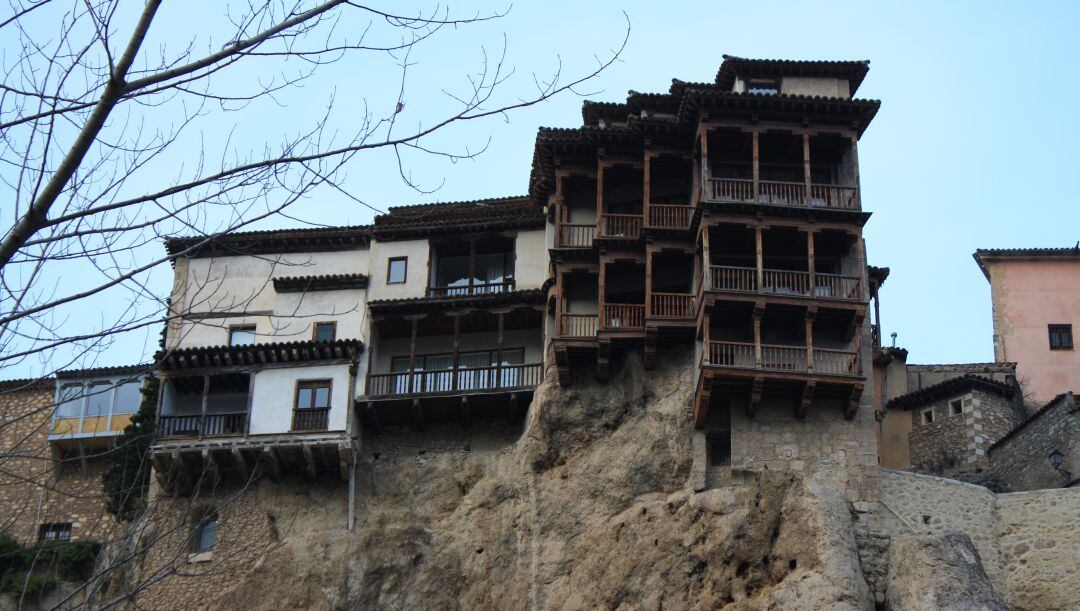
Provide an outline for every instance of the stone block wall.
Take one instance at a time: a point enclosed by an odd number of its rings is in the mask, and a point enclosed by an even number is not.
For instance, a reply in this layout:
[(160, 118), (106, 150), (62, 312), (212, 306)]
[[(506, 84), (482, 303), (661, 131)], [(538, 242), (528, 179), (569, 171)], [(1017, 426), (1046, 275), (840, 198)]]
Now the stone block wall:
[[(921, 473), (940, 475), (958, 475), (985, 469), (991, 465), (988, 454), (990, 445), (1010, 432), (1014, 425), (1012, 404), (1010, 399), (997, 394), (975, 389), (920, 408), (911, 409), (912, 429), (909, 438), (912, 470)], [(950, 412), (950, 403), (957, 400), (962, 402), (962, 414), (955, 415)], [(933, 423), (923, 424), (923, 412), (928, 410), (933, 412)]]
[[(993, 470), (1008, 491), (1018, 491), (1061, 487), (1069, 484), (1069, 476), (1073, 479), (1080, 478), (1080, 411), (1075, 400), (1070, 404), (1065, 396), (1048, 405), (1011, 433), (1003, 438), (988, 451)], [(1054, 468), (1048, 458), (1056, 451), (1064, 454), (1059, 470)]]
[(401, 459), (420, 458), (428, 454), (500, 451), (514, 444), (521, 435), (522, 423), (511, 423), (500, 419), (475, 422), (466, 430), (460, 423), (429, 424), (421, 431), (410, 427), (388, 428), (375, 435), (364, 435), (361, 444), (363, 460), (390, 461)]
[(47, 523), (72, 523), (71, 539), (105, 542), (115, 533), (118, 524), (106, 508), (102, 477), (109, 465), (93, 455), (93, 450), (86, 450), (91, 457), (83, 461), (71, 460), (60, 463), (59, 451), (50, 445), (48, 435), (54, 400), (54, 387), (51, 379), (12, 389), (0, 388), (0, 446), (6, 454), (0, 456), (0, 529), (26, 546), (38, 540), (40, 525)]
[(923, 534), (941, 534), (950, 529), (965, 531), (975, 544), (987, 573), (999, 594), (1013, 607), (1025, 609), (1075, 609), (1080, 601), (1075, 584), (1080, 580), (1080, 488), (1056, 489), (997, 495), (982, 487), (954, 480), (886, 469), (881, 469), (881, 529), (890, 535), (908, 532)]

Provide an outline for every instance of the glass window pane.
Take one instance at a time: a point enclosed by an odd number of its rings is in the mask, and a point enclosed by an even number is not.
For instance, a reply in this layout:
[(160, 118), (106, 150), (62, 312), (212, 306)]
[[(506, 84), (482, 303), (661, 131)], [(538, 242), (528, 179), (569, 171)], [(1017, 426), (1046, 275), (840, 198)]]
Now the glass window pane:
[(329, 386), (320, 386), (315, 389), (315, 397), (314, 406), (320, 408), (327, 408), (330, 404), (330, 390)]
[(216, 541), (216, 535), (218, 527), (218, 520), (211, 520), (202, 525), (199, 531), (197, 546), (197, 551), (202, 552), (212, 549)]
[(256, 338), (255, 327), (238, 327), (230, 330), (230, 345), (247, 345), (254, 344)]
[[(440, 287), (462, 287), (468, 284), (468, 256), (449, 256), (439, 258), (437, 264), (436, 285)], [(465, 294), (463, 288), (461, 292), (452, 292), (449, 294)]]
[(328, 341), (333, 341), (335, 338), (335, 325), (332, 323), (316, 323), (315, 328), (315, 341), (325, 342)]
[(298, 391), (297, 408), (302, 409), (310, 408), (312, 405), (312, 389), (309, 387), (300, 387)]
[(113, 413), (133, 413), (137, 411), (141, 403), (142, 397), (140, 390), (142, 385), (141, 382), (130, 382), (120, 385), (116, 390), (116, 401), (114, 407)]
[(67, 384), (61, 387), (60, 394), (60, 403), (56, 410), (56, 418), (78, 418), (81, 412), (82, 405), (83, 401), (81, 384)]
[(85, 415), (88, 417), (107, 416), (110, 410), (113, 396), (113, 384), (110, 382), (94, 382), (89, 385), (87, 393), (87, 402)]
[(403, 258), (391, 259), (388, 264), (388, 270), (387, 283), (390, 284), (404, 283), (406, 281), (407, 259)]

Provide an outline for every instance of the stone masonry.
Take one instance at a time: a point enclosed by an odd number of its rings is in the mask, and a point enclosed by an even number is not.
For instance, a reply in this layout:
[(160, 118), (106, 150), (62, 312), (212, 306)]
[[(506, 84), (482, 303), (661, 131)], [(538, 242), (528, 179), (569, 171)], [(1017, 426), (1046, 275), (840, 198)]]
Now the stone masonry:
[[(1011, 398), (976, 388), (964, 393), (947, 397), (911, 410), (912, 428), (910, 439), (912, 470), (921, 473), (953, 476), (987, 469), (990, 464), (988, 453), (990, 446), (1013, 429), (1013, 411)], [(961, 403), (961, 414), (954, 413), (954, 405), (958, 399)]]
[[(1068, 392), (1050, 402), (1021, 425), (998, 441), (989, 448), (989, 458), (994, 472), (1008, 491), (1019, 491), (1061, 487), (1075, 485), (1080, 477), (1080, 413), (1075, 396)], [(1061, 464), (1055, 469), (1049, 458), (1055, 452), (1062, 453)]]

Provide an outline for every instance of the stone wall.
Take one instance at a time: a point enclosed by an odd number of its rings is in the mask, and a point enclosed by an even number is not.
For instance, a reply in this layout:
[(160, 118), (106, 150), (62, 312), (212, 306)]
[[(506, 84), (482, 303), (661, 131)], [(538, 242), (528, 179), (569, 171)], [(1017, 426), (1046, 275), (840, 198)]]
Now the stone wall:
[(47, 523), (72, 523), (71, 540), (107, 541), (118, 525), (106, 508), (102, 477), (109, 465), (93, 455), (93, 450), (86, 450), (90, 457), (81, 461), (73, 457), (78, 455), (69, 450), (68, 459), (61, 463), (59, 450), (51, 446), (48, 435), (54, 400), (54, 386), (51, 380), (13, 387), (0, 388), (0, 446), (6, 454), (0, 456), (0, 530), (25, 545), (38, 541), (40, 525)]
[(363, 456), (364, 461), (392, 461), (397, 459), (420, 458), (428, 454), (443, 453), (460, 453), (498, 451), (513, 445), (521, 434), (522, 424), (499, 419), (474, 422), (465, 430), (460, 423), (429, 424), (421, 431), (408, 427), (393, 427), (382, 430), (378, 435), (364, 434), (361, 445)]
[(998, 593), (1013, 607), (1028, 609), (1075, 609), (1080, 602), (1075, 586), (1080, 576), (1080, 488), (1056, 489), (997, 495), (982, 487), (953, 480), (886, 469), (881, 469), (881, 529), (890, 536), (905, 533), (942, 535), (949, 529), (964, 531), (976, 545), (986, 570)]
[[(990, 465), (988, 454), (989, 446), (1013, 429), (1013, 411), (1011, 399), (996, 394), (975, 389), (961, 395), (953, 396), (929, 405), (911, 410), (912, 430), (909, 436), (912, 470), (921, 473), (954, 476), (987, 469)], [(950, 404), (956, 400), (961, 400), (963, 413), (955, 415), (950, 412)], [(923, 424), (923, 412), (933, 410), (933, 423)]]
[[(1046, 406), (1014, 431), (989, 449), (989, 458), (994, 472), (1008, 491), (1019, 491), (1060, 487), (1068, 484), (1069, 475), (1073, 479), (1080, 478), (1080, 412), (1077, 408), (1075, 398), (1070, 405), (1067, 395)], [(1049, 459), (1054, 450), (1063, 453), (1061, 472), (1053, 467)]]

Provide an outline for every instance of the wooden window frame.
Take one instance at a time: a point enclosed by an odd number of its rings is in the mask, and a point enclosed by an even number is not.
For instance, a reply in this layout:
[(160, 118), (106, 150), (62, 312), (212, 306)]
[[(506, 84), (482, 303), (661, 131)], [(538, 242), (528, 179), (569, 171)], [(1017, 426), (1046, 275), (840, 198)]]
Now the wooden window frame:
[(257, 338), (257, 325), (253, 324), (239, 324), (235, 325), (230, 325), (228, 329), (228, 346), (234, 346), (251, 345), (249, 344), (233, 344), (233, 333), (236, 331), (251, 330), (253, 337), (254, 335), (252, 344), (255, 344), (254, 339)]
[(318, 342), (318, 327), (321, 325), (330, 325), (332, 329), (332, 338), (327, 341), (334, 342), (337, 338), (337, 321), (315, 321), (312, 326), (312, 342)]
[[(296, 411), (312, 409), (332, 409), (332, 404), (333, 380), (329, 378), (319, 378), (317, 379), (311, 379), (297, 380), (295, 384), (293, 410)], [(324, 407), (313, 407), (303, 408), (299, 407), (299, 392), (304, 385), (312, 385), (314, 390), (314, 385), (325, 383), (328, 390), (328, 404)], [(314, 404), (315, 397), (314, 392), (311, 399)]]
[(963, 398), (959, 398), (954, 400), (949, 401), (949, 416), (958, 416), (964, 414), (963, 407)]
[[(1071, 323), (1057, 323), (1053, 324), (1048, 324), (1049, 350), (1074, 350), (1074, 345), (1073, 332)], [(1055, 336), (1057, 336), (1059, 341), (1055, 342)], [(1066, 342), (1060, 340), (1068, 340)]]
[[(38, 540), (44, 542), (66, 542), (71, 540), (73, 526), (73, 522), (49, 522), (40, 524), (38, 531)], [(57, 533), (53, 539), (46, 536), (51, 533)], [(62, 533), (67, 535), (61, 538)]]
[[(393, 285), (406, 284), (408, 276), (408, 256), (401, 256), (399, 257), (392, 257), (388, 258), (387, 266), (386, 285)], [(398, 261), (404, 262), (404, 269), (401, 281), (392, 281), (391, 276), (391, 272), (393, 264)]]
[[(437, 357), (452, 356), (454, 352), (433, 352), (429, 353), (418, 353), (413, 356), (417, 361), (431, 357)], [(512, 347), (503, 347), (502, 353), (517, 351), (522, 351), (522, 365), (526, 365), (530, 364), (525, 359), (526, 350), (523, 345)], [(493, 356), (497, 352), (497, 348), (490, 349), (464, 350), (459, 352), (459, 355), (469, 355), (484, 352), (486, 352)], [(393, 355), (390, 357), (391, 369), (393, 368), (393, 362), (398, 359), (410, 359), (408, 354), (402, 355)], [(400, 372), (391, 371), (386, 373), (398, 373), (407, 374), (408, 370)], [(426, 369), (422, 369), (414, 371), (427, 371)], [(494, 367), (497, 365), (488, 365), (488, 367)], [(440, 370), (430, 370), (434, 372)], [(506, 365), (510, 367), (515, 365)]]

